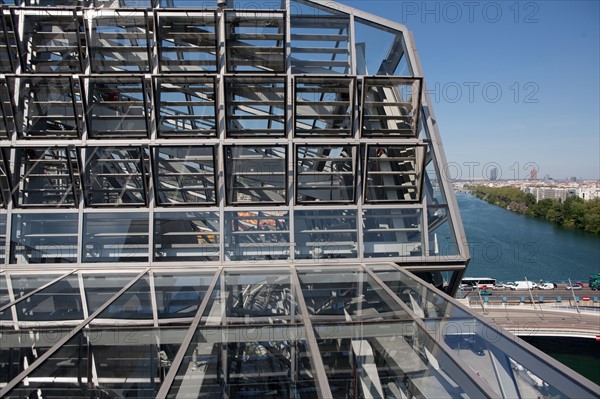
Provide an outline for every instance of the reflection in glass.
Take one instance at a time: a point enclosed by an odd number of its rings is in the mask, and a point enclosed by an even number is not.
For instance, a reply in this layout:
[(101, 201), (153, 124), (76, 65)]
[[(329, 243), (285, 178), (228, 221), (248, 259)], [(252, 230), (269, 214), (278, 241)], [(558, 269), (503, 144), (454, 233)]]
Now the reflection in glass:
[(365, 77), (362, 101), (362, 137), (395, 137), (416, 138), (419, 132), (418, 126), (421, 94), (421, 78), (385, 78)]
[(216, 90), (214, 78), (195, 77), (191, 78), (165, 78), (156, 78), (156, 99), (159, 103), (158, 128), (158, 135), (162, 138), (203, 137), (216, 137), (216, 111), (215, 106)]
[(218, 212), (156, 212), (154, 216), (154, 260), (159, 261), (219, 261), (219, 246), (220, 238)]
[[(378, 323), (370, 325), (315, 325), (315, 331), (333, 398), (377, 397), (382, 398), (464, 398), (469, 397), (458, 382), (465, 380), (464, 372), (450, 362), (437, 344), (430, 338), (413, 322), (403, 323)], [(486, 397), (482, 392), (476, 392), (477, 397)]]
[(422, 254), (422, 237), (421, 230), (422, 226), (421, 211), (420, 207), (413, 209), (369, 209), (364, 211), (363, 221), (364, 241), (364, 256), (369, 258), (380, 257), (394, 257), (417, 256)]
[(148, 155), (147, 150), (140, 147), (90, 147), (85, 150), (85, 171), (83, 180), (86, 204), (89, 206), (104, 205), (146, 205), (147, 173), (147, 161)]
[(153, 24), (149, 22), (148, 12), (125, 11), (121, 12), (116, 11), (110, 14), (99, 14), (92, 19), (92, 25), (90, 53), (92, 72), (150, 72), (150, 48), (154, 46), (152, 28)]
[(83, 309), (78, 279), (77, 275), (70, 275), (54, 283), (48, 287), (36, 293), (25, 300), (16, 303), (17, 317), (19, 321), (45, 321), (74, 320), (83, 319)]
[(298, 76), (295, 80), (296, 84), (295, 119), (296, 123), (295, 130), (295, 135), (299, 137), (314, 136), (348, 137), (353, 135), (353, 117), (354, 89), (355, 83), (354, 79), (329, 77), (325, 78), (311, 78)]
[(210, 146), (202, 147), (162, 147), (154, 148), (155, 169), (157, 202), (162, 205), (193, 204), (216, 204), (215, 181), (216, 180), (214, 147)]
[(37, 206), (74, 207), (77, 202), (77, 195), (80, 182), (77, 154), (74, 149), (55, 147), (43, 147), (41, 148), (24, 148), (17, 150), (17, 157), (14, 167), (15, 172), (13, 181), (14, 185), (19, 187), (17, 200), (20, 207)]
[(346, 14), (331, 14), (319, 6), (319, 9), (308, 6), (301, 2), (294, 1), (291, 12), (296, 14), (291, 16), (291, 58), (292, 74), (348, 74), (350, 70), (350, 61), (349, 50), (350, 44), (349, 35), (350, 17)]
[[(189, 71), (199, 72), (203, 71), (210, 72), (217, 72), (216, 50), (217, 46), (216, 37), (215, 13), (186, 12), (182, 14), (166, 13), (158, 13), (159, 51), (160, 68), (162, 72), (182, 72)], [(175, 3), (171, 0), (167, 7), (173, 7)], [(196, 7), (200, 6), (197, 1), (191, 6)], [(209, 5), (214, 6), (214, 2)]]
[(286, 117), (286, 79), (281, 77), (237, 77), (225, 77), (226, 127), (226, 133), (228, 137), (284, 137), (286, 133), (285, 129)]
[(333, 321), (377, 321), (410, 317), (389, 294), (388, 294), (365, 272), (357, 268), (348, 269), (336, 268), (335, 270), (319, 269), (298, 269), (298, 276), (308, 311), (314, 322)]
[(287, 147), (281, 146), (258, 147), (252, 146), (230, 146), (225, 148), (226, 158), (226, 180), (227, 200), (228, 204), (261, 203), (281, 204), (286, 202), (287, 182), (287, 170), (286, 166)]
[(296, 259), (324, 259), (357, 258), (357, 210), (349, 209), (347, 210), (295, 210), (295, 227)]
[(164, 272), (158, 273), (154, 273), (154, 286), (156, 298), (158, 316), (159, 320), (179, 318), (192, 318), (196, 313), (204, 297), (207, 293), (208, 287), (213, 277), (214, 271), (208, 271), (201, 273), (192, 273), (188, 272), (184, 273), (170, 273)]
[(150, 287), (148, 275), (146, 274), (136, 282), (117, 298), (104, 310), (96, 317), (99, 319), (126, 319), (153, 320), (153, 315), (150, 294)]
[(35, 370), (30, 375), (25, 382), (21, 382), (10, 392), (8, 397), (42, 397), (47, 398), (62, 397), (77, 398), (155, 397), (162, 381), (169, 370), (171, 362), (178, 350), (185, 335), (186, 329), (165, 328), (157, 329), (105, 329), (94, 328), (81, 331), (70, 339)]
[(34, 14), (24, 13), (23, 42), (29, 44), (21, 49), (24, 51), (25, 69), (29, 72), (82, 72), (82, 61), (86, 55), (79, 52), (86, 48), (84, 26), (81, 14), (77, 15), (73, 12), (55, 12), (51, 13), (38, 13)]
[(288, 259), (290, 248), (289, 216), (287, 211), (272, 211), (250, 212), (240, 211), (238, 212), (225, 212), (225, 255), (230, 260), (265, 260)]
[(405, 202), (418, 202), (421, 198), (425, 146), (388, 146), (370, 145), (367, 149), (365, 193), (365, 202), (386, 202), (390, 203)]
[[(299, 309), (290, 282), (289, 271), (273, 270), (268, 273), (262, 272), (251, 273), (251, 272), (224, 271), (224, 291), (219, 302), (215, 302), (215, 306), (225, 306), (219, 313), (225, 315), (226, 319), (218, 323), (216, 318), (211, 318), (211, 324), (286, 324), (298, 322)], [(210, 313), (216, 314), (214, 307)]]
[(73, 263), (77, 261), (78, 241), (78, 213), (69, 213), (31, 214), (13, 214), (11, 241), (11, 263)]
[(319, 203), (323, 202), (346, 203), (354, 203), (356, 172), (355, 168), (356, 162), (356, 146), (306, 146), (302, 145), (297, 147), (296, 171), (297, 187), (297, 203)]
[(16, 124), (20, 137), (34, 139), (47, 139), (51, 138), (62, 139), (68, 138), (74, 139), (79, 137), (81, 128), (80, 123), (83, 113), (79, 81), (71, 78), (45, 76), (10, 80), (11, 88), (20, 92), (16, 114), (18, 118)]
[(82, 257), (85, 262), (139, 262), (148, 260), (148, 213), (104, 213), (90, 214), (84, 214), (83, 241), (83, 252)]
[(143, 78), (97, 78), (87, 79), (89, 83), (89, 95), (87, 99), (87, 106), (88, 110), (86, 115), (88, 123), (89, 134), (91, 138), (112, 138), (116, 139), (137, 138), (148, 138), (148, 116), (150, 112), (149, 98)]
[(233, 398), (254, 397), (278, 399), (283, 398), (315, 398), (321, 396), (316, 383), (317, 374), (308, 353), (308, 344), (304, 338), (303, 327), (263, 326), (250, 329), (246, 327), (222, 329), (206, 329), (201, 327), (197, 330), (180, 367), (167, 397), (172, 398), (184, 397), (211, 398), (228, 397)]
[(135, 276), (135, 274), (128, 273), (128, 274), (115, 273), (108, 275), (104, 273), (100, 274), (86, 274), (83, 275), (83, 284), (85, 288), (86, 301), (88, 309), (88, 314), (92, 314), (101, 306), (111, 298), (131, 281)]
[(5, 254), (6, 242), (6, 234), (7, 222), (6, 224), (7, 215), (4, 213), (0, 213), (0, 264), (3, 264), (5, 260), (6, 252)]
[(225, 15), (226, 23), (225, 27), (227, 59), (227, 72), (284, 72), (285, 66), (285, 13), (264, 11), (256, 12), (252, 10), (245, 9), (242, 11), (226, 10)]

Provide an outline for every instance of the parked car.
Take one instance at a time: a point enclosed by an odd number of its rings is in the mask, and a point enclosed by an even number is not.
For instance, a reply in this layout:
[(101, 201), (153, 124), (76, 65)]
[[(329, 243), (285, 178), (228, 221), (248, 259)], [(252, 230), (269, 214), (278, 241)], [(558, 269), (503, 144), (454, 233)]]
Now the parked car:
[(504, 284), (497, 284), (492, 287), (493, 290), (503, 290), (509, 288)]
[(538, 289), (543, 290), (553, 290), (556, 288), (556, 284), (547, 282), (548, 283), (543, 283), (538, 285)]
[(575, 284), (569, 285), (565, 288), (568, 290), (581, 290), (582, 288), (582, 284), (578, 283), (573, 283)]
[(515, 282), (508, 282), (504, 284), (506, 288), (512, 289), (513, 286), (515, 286)]
[(492, 295), (492, 292), (486, 289), (487, 290), (481, 290), (480, 289), (479, 294), (483, 296), (487, 296)]
[(530, 281), (516, 281), (510, 288), (513, 290), (525, 290), (532, 289), (537, 287), (537, 284), (534, 283)]

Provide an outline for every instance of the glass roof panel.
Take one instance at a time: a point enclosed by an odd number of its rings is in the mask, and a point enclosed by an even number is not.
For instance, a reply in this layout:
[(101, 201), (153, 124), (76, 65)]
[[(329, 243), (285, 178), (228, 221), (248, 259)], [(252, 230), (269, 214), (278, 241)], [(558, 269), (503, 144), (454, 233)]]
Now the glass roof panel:
[(245, 397), (278, 398), (310, 398), (323, 397), (316, 382), (317, 375), (312, 361), (308, 354), (308, 347), (303, 326), (258, 326), (253, 328), (243, 327), (220, 329), (200, 327), (195, 334), (168, 394), (167, 398), (207, 398), (220, 397), (241, 398)]
[[(440, 348), (418, 325), (411, 321), (398, 323), (348, 324), (324, 325), (316, 325), (315, 330), (319, 347), (333, 396), (337, 398), (358, 397), (402, 398), (418, 397), (431, 398), (468, 398), (468, 394), (458, 382), (457, 376), (464, 377), (464, 372), (454, 365), (442, 352)], [(476, 396), (486, 397), (480, 390)]]
[(412, 309), (417, 316), (425, 318), (470, 317), (470, 315), (465, 311), (406, 273), (386, 266), (376, 266), (369, 266), (376, 274), (408, 307)]
[(104, 273), (100, 274), (92, 273), (85, 273), (83, 276), (83, 282), (85, 290), (86, 299), (88, 310), (88, 314), (92, 314), (115, 294), (130, 282), (136, 275), (127, 273), (125, 274), (118, 273), (108, 274)]
[(289, 211), (238, 211), (236, 212), (225, 212), (225, 227), (224, 234), (226, 258), (233, 261), (240, 261), (247, 260), (251, 261), (283, 259), (289, 259), (290, 252)]
[(214, 275), (214, 271), (209, 271), (191, 273), (191, 272), (180, 273), (174, 272), (173, 273), (163, 272), (154, 274), (154, 286), (156, 298), (158, 316), (159, 320), (186, 318), (190, 319), (194, 317), (204, 297), (206, 296), (209, 285)]
[[(83, 308), (78, 278), (77, 275), (69, 275), (46, 288), (34, 294), (25, 300), (21, 301), (16, 304), (17, 317), (19, 321), (47, 321), (76, 320), (83, 319)], [(17, 298), (18, 286), (12, 286)], [(39, 284), (38, 281), (33, 284)]]
[(396, 299), (387, 294), (383, 288), (376, 283), (370, 275), (359, 268), (339, 268), (334, 269), (326, 268), (298, 268), (298, 275), (307, 309), (313, 323), (322, 322), (359, 322), (388, 320), (410, 318), (407, 312), (397, 303)]
[(104, 310), (96, 317), (99, 319), (118, 319), (141, 320), (153, 320), (153, 314), (150, 293), (150, 287), (148, 275), (147, 274), (141, 278), (132, 286), (115, 300)]
[(63, 345), (9, 393), (8, 397), (23, 397), (66, 398), (81, 398), (154, 397), (171, 365), (171, 359), (177, 353), (187, 329), (174, 328), (144, 329), (121, 328), (117, 329), (94, 329), (80, 331)]
[[(267, 272), (225, 271), (223, 278), (224, 284), (221, 303), (225, 308), (220, 312), (227, 318), (219, 324), (286, 324), (299, 322), (298, 316), (300, 312), (290, 281), (289, 270), (270, 270)], [(217, 322), (213, 318), (211, 324)]]

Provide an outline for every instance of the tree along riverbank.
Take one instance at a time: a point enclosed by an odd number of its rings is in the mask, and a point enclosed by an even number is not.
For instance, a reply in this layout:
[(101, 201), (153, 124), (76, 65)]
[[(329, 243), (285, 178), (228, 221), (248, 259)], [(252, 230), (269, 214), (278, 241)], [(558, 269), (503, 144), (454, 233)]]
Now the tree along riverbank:
[(600, 234), (600, 198), (586, 201), (578, 197), (570, 196), (564, 202), (557, 199), (544, 199), (537, 202), (532, 194), (525, 193), (515, 187), (491, 187), (479, 185), (464, 186), (475, 196), (490, 203), (520, 214), (544, 219), (558, 224), (566, 228), (583, 230), (595, 234)]

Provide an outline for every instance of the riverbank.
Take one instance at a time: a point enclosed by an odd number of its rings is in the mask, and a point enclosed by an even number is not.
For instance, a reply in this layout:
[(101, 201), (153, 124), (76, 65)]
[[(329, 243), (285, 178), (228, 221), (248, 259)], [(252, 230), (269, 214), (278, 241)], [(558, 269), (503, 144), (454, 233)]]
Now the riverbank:
[(572, 195), (562, 202), (556, 199), (544, 199), (537, 202), (534, 196), (526, 193), (515, 187), (490, 187), (482, 185), (468, 185), (464, 187), (469, 190), (472, 195), (489, 203), (523, 215), (544, 219), (568, 229), (576, 229), (595, 234), (600, 234), (600, 198), (587, 201)]

